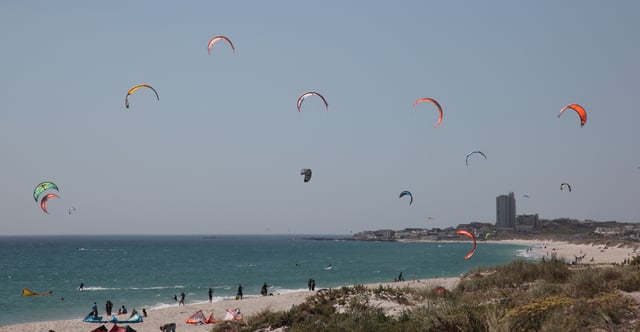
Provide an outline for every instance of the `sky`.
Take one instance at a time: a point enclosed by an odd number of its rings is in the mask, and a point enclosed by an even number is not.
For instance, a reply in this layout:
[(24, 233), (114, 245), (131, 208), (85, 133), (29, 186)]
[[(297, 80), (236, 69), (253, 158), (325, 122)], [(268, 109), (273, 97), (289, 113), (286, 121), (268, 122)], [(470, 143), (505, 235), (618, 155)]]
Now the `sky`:
[[(96, 1), (8, 1), (0, 3), (0, 151), (2, 155), (0, 197), (0, 235), (221, 234), (351, 234), (362, 230), (447, 227), (470, 222), (496, 222), (496, 196), (515, 192), (517, 214), (538, 213), (540, 217), (640, 222), (640, 166), (637, 97), (640, 85), (639, 1), (438, 1), (366, 2), (330, 0), (321, 2), (279, 1)], [(33, 199), (33, 188), (44, 180), (58, 184), (60, 198), (49, 200), (47, 215)], [(574, 102), (583, 106), (589, 115), (583, 128), (575, 112), (568, 111), (558, 118), (559, 109)], [(295, 100), (306, 91), (318, 91), (328, 100), (328, 111), (316, 96), (306, 98), (299, 113)], [(432, 103), (412, 104), (422, 96), (437, 99), (444, 111), (443, 122), (435, 129), (438, 113)], [(123, 102), (130, 87), (143, 83), (154, 86), (160, 100), (147, 88), (130, 95), (130, 109)], [(208, 55), (207, 42), (217, 35), (225, 35), (235, 44), (235, 54), (225, 42), (217, 42)], [(312, 180), (304, 184), (301, 168), (313, 169)], [(413, 193), (413, 205), (398, 195), (405, 189)], [(465, 165), (466, 153), (481, 150), (488, 158), (474, 154)], [(573, 191), (559, 190), (562, 182), (570, 183)]]

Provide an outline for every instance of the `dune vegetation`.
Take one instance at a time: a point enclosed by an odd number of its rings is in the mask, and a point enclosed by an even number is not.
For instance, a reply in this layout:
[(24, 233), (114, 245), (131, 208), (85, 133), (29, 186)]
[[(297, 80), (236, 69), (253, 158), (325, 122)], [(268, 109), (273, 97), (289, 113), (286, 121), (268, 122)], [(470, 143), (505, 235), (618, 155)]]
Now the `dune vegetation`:
[(454, 289), (448, 290), (441, 287), (403, 288), (389, 286), (373, 288), (360, 286), (323, 290), (310, 297), (303, 303), (284, 312), (272, 312), (267, 310), (247, 318), (242, 324), (232, 323), (217, 324), (211, 331), (466, 331), (640, 331), (640, 305), (640, 256), (635, 256), (629, 265), (583, 266), (571, 266), (554, 257), (539, 262), (518, 260), (505, 265), (475, 269), (464, 276)]

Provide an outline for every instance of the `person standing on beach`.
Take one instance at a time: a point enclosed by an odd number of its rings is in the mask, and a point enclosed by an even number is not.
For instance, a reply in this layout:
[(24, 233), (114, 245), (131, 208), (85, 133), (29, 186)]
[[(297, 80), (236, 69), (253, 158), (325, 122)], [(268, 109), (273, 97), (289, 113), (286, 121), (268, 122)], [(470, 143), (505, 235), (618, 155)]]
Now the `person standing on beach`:
[(241, 284), (239, 284), (238, 287), (237, 292), (236, 299), (242, 300), (243, 294), (243, 288)]
[(210, 304), (212, 302), (213, 292), (212, 288), (209, 288), (208, 291), (208, 296)]
[(179, 305), (184, 305), (185, 293), (183, 292), (181, 292), (180, 297)]
[(113, 304), (110, 300), (107, 300), (105, 307), (106, 313), (109, 317), (110, 316), (112, 312)]
[(307, 286), (308, 284), (308, 290), (310, 291), (312, 290), (311, 283), (312, 285), (312, 280), (313, 279), (309, 278), (308, 282)]
[(315, 279), (312, 278), (311, 281), (311, 290), (314, 291), (315, 291)]
[(98, 316), (98, 311), (96, 302), (94, 302), (92, 306), (92, 315), (94, 316)]
[(268, 286), (266, 282), (265, 282), (262, 287), (261, 290), (261, 294), (262, 296), (266, 296), (268, 292)]

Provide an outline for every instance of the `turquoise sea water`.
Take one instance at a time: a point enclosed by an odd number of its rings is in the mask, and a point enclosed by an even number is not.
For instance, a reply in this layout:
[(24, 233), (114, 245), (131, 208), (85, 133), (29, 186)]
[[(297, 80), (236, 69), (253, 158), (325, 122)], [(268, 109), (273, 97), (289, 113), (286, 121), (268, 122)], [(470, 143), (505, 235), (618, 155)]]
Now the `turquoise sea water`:
[[(329, 241), (303, 240), (303, 236), (92, 236), (0, 237), (0, 326), (23, 322), (82, 318), (89, 312), (93, 302), (97, 302), (100, 314), (104, 313), (104, 303), (110, 299), (116, 308), (125, 305), (128, 309), (155, 308), (177, 305), (172, 296), (182, 292), (186, 294), (185, 304), (208, 301), (208, 287), (214, 288), (214, 301), (235, 297), (238, 284), (243, 284), (245, 296), (257, 296), (263, 283), (268, 283), (270, 293), (283, 293), (306, 289), (309, 277), (316, 279), (316, 289), (348, 285), (392, 281), (402, 271), (405, 279), (457, 276), (477, 266), (492, 266), (508, 262), (526, 254), (526, 247), (514, 245), (479, 243), (475, 255), (469, 260), (462, 259), (471, 247), (471, 242), (452, 243), (438, 242), (424, 243)], [(22, 297), (21, 292), (24, 287), (37, 292), (53, 291), (53, 295), (41, 297)], [(85, 291), (76, 290), (82, 281)]]

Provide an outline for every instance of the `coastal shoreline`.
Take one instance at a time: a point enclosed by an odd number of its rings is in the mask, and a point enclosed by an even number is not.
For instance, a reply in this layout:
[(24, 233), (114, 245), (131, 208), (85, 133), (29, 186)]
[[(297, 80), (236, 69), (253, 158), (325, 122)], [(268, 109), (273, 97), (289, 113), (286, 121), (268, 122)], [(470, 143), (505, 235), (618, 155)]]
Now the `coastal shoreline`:
[[(264, 296), (248, 297), (241, 300), (229, 299), (211, 303), (197, 303), (147, 310), (148, 316), (143, 318), (143, 322), (139, 323), (117, 325), (122, 326), (129, 325), (138, 332), (158, 331), (160, 326), (167, 323), (176, 323), (176, 331), (187, 332), (209, 332), (214, 325), (210, 324), (199, 325), (189, 324), (185, 322), (188, 317), (201, 309), (206, 318), (212, 313), (217, 323), (222, 322), (227, 308), (232, 310), (238, 308), (245, 318), (267, 310), (275, 312), (290, 310), (293, 306), (303, 303), (307, 298), (322, 290), (310, 291), (305, 290), (287, 293)], [(39, 331), (72, 332), (91, 331), (103, 324), (83, 322), (81, 319), (46, 321), (15, 324), (0, 327), (0, 332), (27, 331)], [(373, 283), (363, 285), (369, 288), (385, 287), (431, 289), (439, 286), (453, 290), (460, 280), (457, 276), (448, 278), (434, 278), (385, 283)], [(114, 325), (106, 322), (104, 325), (109, 329)], [(347, 288), (355, 285), (346, 285)], [(140, 313), (140, 309), (135, 309)]]
[(569, 262), (578, 261), (577, 263), (594, 265), (601, 264), (622, 264), (631, 260), (637, 253), (637, 248), (624, 245), (609, 246), (602, 244), (576, 244), (564, 241), (536, 240), (528, 240), (514, 239), (512, 240), (489, 240), (484, 243), (496, 243), (520, 245), (528, 246), (533, 257), (549, 258), (554, 255), (559, 259)]
[[(315, 292), (305, 290), (270, 296), (249, 297), (242, 300), (227, 299), (211, 303), (198, 303), (147, 310), (148, 315), (142, 323), (131, 324), (131, 327), (140, 332), (145, 331), (158, 331), (161, 325), (167, 323), (176, 323), (178, 331), (194, 332), (209, 331), (213, 325), (196, 325), (188, 324), (184, 321), (197, 310), (202, 310), (206, 318), (213, 312), (214, 319), (221, 322), (227, 309), (239, 308), (245, 318), (267, 310), (276, 312), (289, 310), (293, 306), (302, 303)], [(559, 259), (570, 262), (580, 258), (579, 264), (621, 264), (637, 255), (635, 247), (623, 246), (608, 246), (601, 244), (573, 244), (568, 242), (540, 240), (515, 240), (488, 240), (481, 243), (510, 244), (529, 247), (526, 251), (533, 257), (550, 257), (554, 255)], [(33, 322), (9, 325), (0, 327), (0, 332), (19, 331), (91, 331), (102, 324), (84, 322), (80, 319), (68, 320)], [(450, 289), (454, 289), (460, 280), (459, 276), (448, 278), (432, 278), (397, 282), (364, 284), (368, 287), (387, 286), (401, 288), (409, 287), (430, 289), (440, 286)], [(106, 323), (107, 328), (111, 328), (112, 323)]]
[[(622, 264), (637, 255), (640, 248), (627, 245), (622, 245), (608, 246), (604, 244), (597, 244), (593, 243), (585, 244), (577, 244), (566, 241), (549, 240), (539, 239), (534, 240), (526, 239), (509, 239), (507, 240), (484, 240), (476, 242), (480, 245), (484, 243), (517, 245), (529, 247), (529, 256), (536, 258), (549, 258), (555, 254), (556, 258), (569, 262), (579, 259), (579, 264)], [(455, 243), (468, 241), (446, 240), (399, 240), (399, 242)]]

